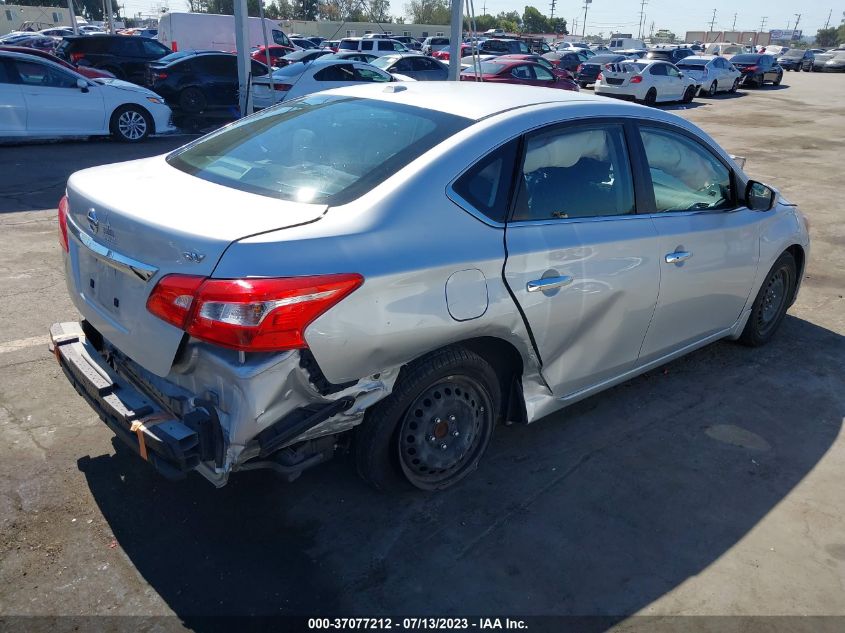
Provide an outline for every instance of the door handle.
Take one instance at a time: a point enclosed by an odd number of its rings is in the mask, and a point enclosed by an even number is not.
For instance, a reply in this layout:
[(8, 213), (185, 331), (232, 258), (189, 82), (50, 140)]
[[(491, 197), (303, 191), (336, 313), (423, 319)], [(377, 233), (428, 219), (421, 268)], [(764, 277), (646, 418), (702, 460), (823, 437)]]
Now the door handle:
[(566, 286), (573, 282), (573, 277), (569, 276), (558, 276), (539, 279), (528, 282), (526, 288), (528, 292), (546, 291)]
[(665, 256), (665, 263), (675, 264), (680, 263), (688, 259), (692, 256), (692, 252), (682, 251), (676, 251)]

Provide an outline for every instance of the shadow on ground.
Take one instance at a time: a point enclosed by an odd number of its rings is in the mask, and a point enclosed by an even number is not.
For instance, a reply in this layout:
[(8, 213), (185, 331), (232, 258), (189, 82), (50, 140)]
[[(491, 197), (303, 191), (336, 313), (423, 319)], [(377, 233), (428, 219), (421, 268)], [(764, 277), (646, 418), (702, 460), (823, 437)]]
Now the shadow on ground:
[(773, 344), (754, 350), (727, 343), (716, 344), (528, 427), (499, 427), (479, 471), (452, 491), (433, 495), (411, 493), (395, 496), (377, 494), (361, 484), (344, 458), (308, 472), (294, 484), (283, 484), (267, 473), (236, 474), (228, 486), (217, 491), (198, 477), (176, 484), (163, 481), (128, 451), (80, 459), (79, 466), (119, 544), (148, 583), (189, 626), (202, 630), (207, 622), (196, 616), (230, 614), (316, 614), (373, 616), (381, 614), (494, 614), (627, 615), (636, 612), (710, 565), (731, 548), (813, 469), (839, 434), (845, 408), (845, 337), (789, 316)]

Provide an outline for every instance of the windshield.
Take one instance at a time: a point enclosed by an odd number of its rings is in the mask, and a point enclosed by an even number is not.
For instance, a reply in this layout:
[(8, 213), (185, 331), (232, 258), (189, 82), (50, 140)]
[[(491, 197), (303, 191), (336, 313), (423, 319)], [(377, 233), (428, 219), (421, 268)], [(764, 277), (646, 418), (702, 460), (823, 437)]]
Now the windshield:
[(357, 41), (351, 40), (342, 40), (337, 48), (340, 50), (349, 50), (358, 51), (358, 45)]
[(793, 58), (803, 58), (804, 51), (799, 49), (800, 50), (792, 50), (788, 51), (784, 54), (782, 54), (782, 57)]
[(382, 69), (386, 69), (389, 67), (399, 59), (401, 59), (398, 56), (388, 55), (380, 57), (369, 62), (372, 65)]
[[(492, 62), (481, 62), (479, 66), (481, 74), (488, 74), (492, 75), (497, 74), (503, 70), (507, 66), (504, 64)], [(473, 68), (468, 68), (462, 72), (470, 74), (475, 74), (475, 70)]]
[(239, 190), (284, 200), (334, 205), (343, 204), (362, 195), (439, 143), (473, 123), (470, 119), (431, 110), (390, 102), (339, 96), (313, 95), (271, 108), (205, 137), (167, 157), (167, 162), (175, 168), (204, 180)]
[(290, 47), (291, 43), (285, 34), (281, 31), (273, 29), (271, 32), (272, 36), (272, 40), (275, 44), (283, 46)]

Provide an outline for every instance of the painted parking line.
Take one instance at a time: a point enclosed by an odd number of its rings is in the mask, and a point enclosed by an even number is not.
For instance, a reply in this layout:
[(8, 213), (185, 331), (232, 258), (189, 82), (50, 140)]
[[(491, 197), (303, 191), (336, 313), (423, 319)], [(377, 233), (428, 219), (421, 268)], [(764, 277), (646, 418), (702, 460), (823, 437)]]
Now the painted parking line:
[(12, 352), (33, 347), (42, 346), (46, 347), (49, 341), (48, 336), (44, 335), (41, 336), (37, 336), (0, 343), (0, 354)]

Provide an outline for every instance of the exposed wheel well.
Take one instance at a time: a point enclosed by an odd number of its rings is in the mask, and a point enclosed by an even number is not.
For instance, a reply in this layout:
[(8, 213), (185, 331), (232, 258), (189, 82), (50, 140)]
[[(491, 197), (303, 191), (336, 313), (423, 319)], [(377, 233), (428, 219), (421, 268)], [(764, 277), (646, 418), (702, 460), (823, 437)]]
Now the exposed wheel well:
[(492, 366), (499, 380), (502, 399), (501, 419), (506, 422), (527, 422), (527, 416), (521, 385), (521, 378), (524, 370), (522, 358), (519, 352), (510, 342), (494, 337), (478, 337), (461, 341), (457, 341), (449, 346), (461, 346), (480, 356)]
[(803, 276), (805, 263), (805, 253), (804, 248), (797, 244), (793, 244), (785, 250), (792, 255), (795, 260), (797, 268), (796, 284), (793, 296), (790, 300), (790, 305), (794, 302), (797, 297), (798, 289), (801, 280)]

